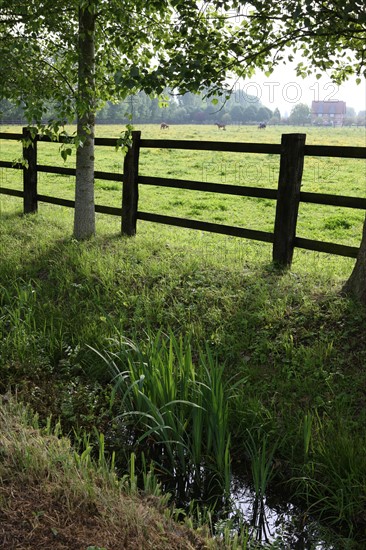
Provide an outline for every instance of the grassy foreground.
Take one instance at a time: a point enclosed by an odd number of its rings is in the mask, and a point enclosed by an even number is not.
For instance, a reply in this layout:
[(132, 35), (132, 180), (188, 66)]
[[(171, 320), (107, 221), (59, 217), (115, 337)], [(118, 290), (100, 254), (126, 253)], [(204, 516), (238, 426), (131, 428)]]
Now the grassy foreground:
[(14, 391), (45, 419), (51, 414), (61, 420), (65, 433), (93, 433), (94, 426), (121, 450), (120, 436), (115, 437), (113, 418), (120, 410), (111, 409), (110, 377), (103, 362), (90, 348), (113, 351), (112, 341), (128, 337), (147, 351), (149, 337), (161, 329), (190, 338), (194, 363), (199, 366), (201, 349), (206, 343), (223, 368), (226, 382), (235, 377), (235, 391), (228, 403), (233, 467), (241, 465), (255, 476), (255, 458), (260, 456), (271, 461), (265, 472), (269, 479), (257, 480), (259, 485), (268, 481), (302, 504), (308, 513), (341, 530), (347, 541), (341, 548), (361, 548), (365, 539), (366, 468), (365, 453), (366, 314), (359, 306), (340, 294), (342, 284), (352, 269), (352, 261), (312, 254), (299, 254), (291, 272), (280, 275), (270, 267), (266, 245), (258, 248), (245, 243), (225, 247), (226, 240), (199, 242), (192, 233), (143, 225), (135, 239), (120, 238), (105, 216), (99, 223), (99, 236), (89, 242), (79, 243), (67, 236), (72, 226), (70, 212), (57, 208), (42, 208), (42, 213), (26, 217), (17, 216), (14, 198), (14, 213), (1, 216), (2, 261), (0, 269), (1, 392)]
[(175, 522), (164, 510), (162, 500), (151, 496), (143, 499), (136, 494), (128, 480), (119, 481), (104, 462), (93, 463), (88, 449), (81, 456), (73, 451), (69, 440), (37, 428), (37, 417), (31, 415), (28, 410), (10, 399), (0, 405), (0, 442), (1, 446), (0, 467), (0, 515), (1, 519), (0, 544), (3, 549), (66, 549), (91, 550), (154, 549), (189, 550), (219, 547), (213, 541)]

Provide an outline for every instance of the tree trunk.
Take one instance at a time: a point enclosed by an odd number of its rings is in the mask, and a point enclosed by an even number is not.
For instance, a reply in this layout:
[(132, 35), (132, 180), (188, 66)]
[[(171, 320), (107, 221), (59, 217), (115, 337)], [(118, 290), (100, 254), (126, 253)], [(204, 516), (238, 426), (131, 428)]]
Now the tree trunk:
[(88, 4), (79, 10), (79, 31), (78, 84), (77, 111), (78, 115), (77, 132), (78, 143), (76, 155), (76, 178), (74, 224), (74, 237), (79, 240), (89, 238), (95, 234), (94, 176), (94, 146), (95, 124), (95, 15), (88, 10)]
[(349, 279), (345, 285), (343, 290), (348, 293), (353, 295), (362, 303), (366, 306), (366, 217), (363, 229), (363, 234), (359, 252), (355, 266), (351, 275)]

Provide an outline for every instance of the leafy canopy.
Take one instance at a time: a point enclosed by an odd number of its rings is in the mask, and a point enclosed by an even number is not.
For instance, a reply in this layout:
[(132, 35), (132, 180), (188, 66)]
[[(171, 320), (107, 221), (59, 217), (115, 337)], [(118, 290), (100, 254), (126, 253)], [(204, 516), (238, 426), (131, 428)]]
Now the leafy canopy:
[[(149, 94), (161, 94), (168, 84), (179, 85), (183, 91), (192, 91), (223, 81), (224, 75), (219, 69), (221, 61), (214, 56), (208, 62), (204, 62), (208, 45), (212, 46), (216, 37), (221, 40), (213, 20), (209, 20), (196, 3), (188, 0), (172, 2), (161, 1), (79, 0), (70, 0), (66, 3), (59, 0), (2, 0), (0, 16), (0, 41), (2, 53), (0, 61), (0, 97), (14, 100), (24, 106), (24, 110), (29, 121), (40, 121), (45, 111), (45, 103), (52, 101), (57, 109), (58, 120), (72, 120), (76, 114), (81, 115), (91, 109), (96, 110), (107, 100), (119, 100), (142, 89)], [(84, 94), (78, 94), (78, 90), (83, 84), (78, 73), (80, 36), (79, 17), (80, 10), (87, 10), (93, 17), (95, 24), (95, 69), (93, 86)], [(190, 34), (195, 37), (195, 73), (193, 78), (179, 54), (177, 46), (182, 36), (184, 44)], [(196, 39), (199, 35), (206, 38), (201, 43)], [(170, 66), (170, 60), (174, 57), (175, 63)]]
[[(339, 82), (351, 75), (366, 76), (366, 13), (363, 0), (281, 0), (273, 3), (267, 0), (233, 1), (154, 0), (150, 2), (143, 1), (97, 0), (2, 0), (0, 11), (0, 98), (11, 99), (23, 104), (29, 120), (40, 121), (45, 111), (45, 103), (52, 101), (56, 108), (58, 121), (69, 120), (91, 108), (98, 109), (108, 100), (116, 101), (140, 90), (150, 93), (161, 94), (167, 85), (182, 92), (208, 89), (212, 92), (225, 89), (225, 79), (232, 73), (244, 77), (252, 74), (257, 67), (269, 74), (277, 64), (302, 57), (297, 66), (297, 73), (302, 76), (328, 71), (334, 80)], [(94, 84), (83, 97), (78, 93), (79, 9), (85, 9), (91, 13), (95, 21), (95, 67)]]

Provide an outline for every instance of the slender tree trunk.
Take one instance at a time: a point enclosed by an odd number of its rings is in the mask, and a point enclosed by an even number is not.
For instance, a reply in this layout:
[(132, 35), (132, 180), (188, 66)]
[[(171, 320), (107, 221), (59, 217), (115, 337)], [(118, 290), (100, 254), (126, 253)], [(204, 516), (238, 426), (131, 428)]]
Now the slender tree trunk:
[[(79, 9), (79, 54), (77, 111), (78, 115), (77, 132), (79, 143), (76, 154), (76, 180), (74, 226), (74, 235), (76, 239), (80, 240), (89, 238), (95, 234), (94, 178), (94, 146), (95, 124), (95, 15), (88, 10), (88, 6)], [(93, 0), (89, 3), (93, 6)]]
[(344, 291), (353, 295), (361, 302), (366, 306), (366, 217), (363, 229), (363, 234), (359, 252), (355, 266), (351, 275), (344, 287)]

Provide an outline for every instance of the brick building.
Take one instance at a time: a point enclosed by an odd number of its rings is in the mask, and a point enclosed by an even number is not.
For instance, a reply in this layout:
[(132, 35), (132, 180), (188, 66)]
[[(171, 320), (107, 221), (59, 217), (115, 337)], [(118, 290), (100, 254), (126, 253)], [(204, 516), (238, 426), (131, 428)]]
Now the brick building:
[(330, 126), (343, 126), (344, 119), (346, 115), (346, 103), (343, 101), (313, 101), (311, 108), (311, 118), (312, 124), (319, 125)]

